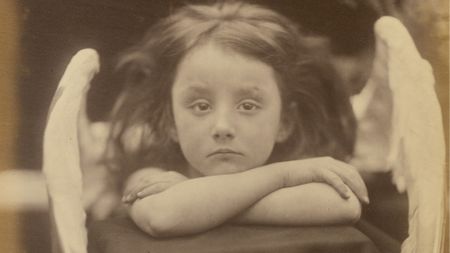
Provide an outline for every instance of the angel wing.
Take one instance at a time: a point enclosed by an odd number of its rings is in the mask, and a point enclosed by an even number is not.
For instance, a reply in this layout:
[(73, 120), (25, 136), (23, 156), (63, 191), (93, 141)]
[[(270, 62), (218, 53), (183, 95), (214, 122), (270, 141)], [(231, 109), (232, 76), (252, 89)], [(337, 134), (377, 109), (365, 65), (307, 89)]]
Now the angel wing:
[(409, 236), (402, 246), (402, 253), (419, 252), (439, 252), (441, 241), (444, 207), (443, 184), (445, 165), (445, 148), (442, 117), (441, 111), (434, 88), (435, 81), (430, 64), (420, 56), (410, 35), (407, 30), (400, 21), (392, 17), (382, 17), (375, 23), (376, 51), (372, 74), (369, 80), (365, 91), (354, 101), (355, 113), (357, 117), (362, 117), (370, 106), (370, 101), (376, 89), (384, 89), (389, 91), (390, 117), (387, 121), (389, 126), (387, 140), (387, 158), (382, 164), (393, 171), (393, 180), (399, 191), (407, 191), (409, 202)]
[(83, 194), (82, 173), (80, 165), (80, 159), (78, 129), (78, 115), (91, 80), (99, 70), (99, 58), (97, 52), (91, 49), (85, 49), (78, 52), (71, 60), (58, 86), (51, 105), (44, 136), (44, 152), (43, 171), (46, 177), (54, 230), (52, 236), (56, 237), (58, 244), (53, 247), (58, 247), (57, 252), (73, 252), (80, 253), (87, 252), (87, 238), (85, 226), (85, 219), (86, 215), (83, 207), (82, 192)]
[(432, 69), (429, 63), (420, 56), (411, 37), (406, 29), (399, 20), (389, 17), (384, 17), (375, 24), (378, 48), (384, 52), (387, 62), (388, 83), (391, 90), (393, 99), (392, 132), (390, 140), (390, 151), (387, 164), (392, 166), (394, 179), (400, 189), (406, 189), (409, 200), (409, 236), (402, 246), (402, 252), (439, 252), (441, 241), (444, 207), (443, 184), (445, 164), (445, 148), (442, 116), (440, 106), (435, 93), (435, 82)]

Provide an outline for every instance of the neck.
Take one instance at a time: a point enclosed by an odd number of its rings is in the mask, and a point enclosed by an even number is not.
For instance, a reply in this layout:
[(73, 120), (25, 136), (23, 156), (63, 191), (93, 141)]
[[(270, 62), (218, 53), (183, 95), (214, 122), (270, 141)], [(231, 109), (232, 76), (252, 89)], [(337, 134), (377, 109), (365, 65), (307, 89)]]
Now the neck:
[(188, 167), (185, 174), (188, 178), (195, 178), (201, 177), (205, 176), (200, 173), (190, 165), (186, 166)]

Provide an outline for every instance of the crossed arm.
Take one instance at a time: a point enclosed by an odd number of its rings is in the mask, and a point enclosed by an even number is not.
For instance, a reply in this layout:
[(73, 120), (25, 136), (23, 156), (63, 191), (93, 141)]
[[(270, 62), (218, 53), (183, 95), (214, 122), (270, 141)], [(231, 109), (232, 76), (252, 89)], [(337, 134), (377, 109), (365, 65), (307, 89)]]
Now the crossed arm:
[[(204, 177), (192, 179), (183, 178), (180, 174), (156, 169), (147, 169), (152, 178), (160, 178), (153, 182), (140, 180), (145, 171), (139, 171), (130, 177), (125, 193), (130, 198), (140, 192), (139, 198), (130, 205), (129, 210), (130, 216), (142, 230), (156, 237), (168, 237), (202, 232), (215, 227), (228, 221), (241, 223), (287, 225), (306, 225), (350, 223), (359, 219), (361, 207), (356, 195), (361, 199), (367, 199), (367, 192), (363, 183), (356, 171), (348, 168), (346, 164), (329, 158), (316, 158), (295, 161), (276, 163), (234, 174)], [(176, 183), (172, 184), (170, 178), (175, 178)], [(347, 184), (356, 194), (349, 190)]]

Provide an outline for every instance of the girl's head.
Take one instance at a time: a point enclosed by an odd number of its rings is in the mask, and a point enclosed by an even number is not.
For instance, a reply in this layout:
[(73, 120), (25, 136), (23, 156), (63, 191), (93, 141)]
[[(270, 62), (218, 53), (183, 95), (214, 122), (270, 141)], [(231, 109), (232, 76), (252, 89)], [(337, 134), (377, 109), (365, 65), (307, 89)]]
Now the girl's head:
[[(347, 95), (325, 62), (317, 58), (309, 46), (308, 37), (288, 20), (279, 14), (262, 7), (238, 2), (225, 1), (212, 5), (193, 5), (182, 8), (153, 26), (143, 40), (124, 54), (119, 60), (118, 69), (124, 76), (124, 89), (112, 116), (113, 124), (112, 139), (116, 157), (122, 165), (132, 170), (144, 166), (160, 166), (174, 169), (191, 165), (194, 171), (204, 175), (234, 172), (256, 167), (265, 163), (311, 156), (328, 155), (343, 159), (352, 153), (354, 138), (354, 121)], [(129, 148), (129, 134), (138, 136), (139, 144)]]

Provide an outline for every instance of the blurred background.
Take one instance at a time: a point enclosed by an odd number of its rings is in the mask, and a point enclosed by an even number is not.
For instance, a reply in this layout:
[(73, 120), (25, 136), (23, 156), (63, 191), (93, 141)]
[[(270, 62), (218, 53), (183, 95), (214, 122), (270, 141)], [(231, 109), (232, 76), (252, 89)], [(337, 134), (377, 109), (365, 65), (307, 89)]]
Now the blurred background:
[[(95, 48), (101, 56), (101, 72), (95, 79), (89, 95), (89, 114), (92, 120), (102, 120), (110, 109), (120, 87), (108, 74), (117, 54), (138, 40), (146, 29), (159, 18), (166, 16), (175, 8), (187, 2), (214, 2), (212, 1), (148, 0), (71, 0), (3, 0), (0, 4), (0, 44), (2, 48), (0, 55), (0, 211), (0, 252), (50, 252), (49, 220), (47, 210), (47, 196), (43, 177), (40, 172), (42, 164), (42, 139), (47, 111), (56, 86), (73, 54), (83, 48)], [(448, 122), (448, 83), (448, 1), (390, 0), (257, 0), (251, 1), (271, 7), (296, 21), (326, 41), (332, 56), (338, 59), (361, 59), (373, 46), (373, 23), (380, 15), (392, 15), (400, 18), (408, 28), (424, 58), (430, 61), (434, 69), (437, 82), (436, 88), (443, 111), (444, 122)], [(369, 184), (369, 191), (380, 192), (380, 197), (372, 197), (372, 205), (363, 212), (366, 219), (371, 220), (394, 239), (400, 241), (406, 237), (407, 227), (407, 196), (390, 194), (395, 191), (388, 174), (379, 174), (377, 183)], [(351, 89), (356, 93), (364, 83), (363, 66), (346, 77)]]

